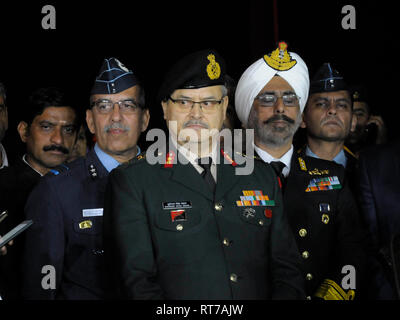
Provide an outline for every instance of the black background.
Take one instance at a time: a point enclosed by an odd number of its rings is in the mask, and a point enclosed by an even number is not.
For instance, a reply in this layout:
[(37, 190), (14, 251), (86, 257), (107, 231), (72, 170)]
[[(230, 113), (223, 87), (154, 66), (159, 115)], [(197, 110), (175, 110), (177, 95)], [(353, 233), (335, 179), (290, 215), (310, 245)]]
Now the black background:
[[(84, 109), (89, 100), (89, 92), (104, 57), (116, 57), (135, 72), (142, 81), (146, 91), (146, 101), (151, 113), (150, 128), (164, 126), (160, 105), (154, 98), (165, 72), (177, 59), (190, 52), (206, 48), (214, 48), (225, 58), (229, 74), (236, 80), (250, 64), (276, 47), (272, 0), (256, 1), (143, 1), (39, 1), (32, 3), (3, 1), (0, 5), (1, 48), (0, 53), (0, 80), (6, 85), (10, 122), (5, 141), (7, 150), (19, 150), (21, 144), (15, 130), (18, 118), (27, 95), (35, 88), (46, 86), (59, 86), (73, 91), (78, 105)], [(388, 127), (390, 141), (398, 137), (396, 112), (399, 107), (397, 78), (399, 71), (398, 55), (395, 49), (398, 41), (398, 32), (395, 2), (380, 1), (286, 1), (278, 0), (278, 30), (279, 40), (285, 40), (289, 45), (288, 50), (298, 53), (308, 65), (310, 76), (325, 62), (331, 62), (351, 84), (362, 82), (367, 86), (372, 105), (384, 119)], [(41, 25), (44, 15), (40, 12), (45, 4), (53, 5), (56, 10), (56, 30), (44, 30)], [(341, 23), (343, 18), (342, 7), (349, 4), (356, 8), (356, 30), (344, 30)]]

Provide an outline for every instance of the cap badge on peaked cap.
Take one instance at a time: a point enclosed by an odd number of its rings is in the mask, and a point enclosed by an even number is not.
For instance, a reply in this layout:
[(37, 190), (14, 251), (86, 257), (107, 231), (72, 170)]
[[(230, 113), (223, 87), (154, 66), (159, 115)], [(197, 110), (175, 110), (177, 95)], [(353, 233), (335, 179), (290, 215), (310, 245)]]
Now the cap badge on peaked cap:
[(284, 42), (279, 42), (278, 46), (279, 47), (272, 52), (273, 53), (268, 54), (263, 57), (268, 66), (269, 66), (274, 69), (280, 71), (285, 71), (289, 70), (296, 65), (297, 61), (291, 57), (291, 56), (287, 51), (287, 44)]
[(208, 77), (212, 80), (218, 79), (219, 78), (221, 73), (221, 69), (219, 63), (215, 61), (215, 55), (213, 54), (209, 54), (207, 57), (207, 59), (211, 62), (207, 65), (207, 69), (206, 67)]

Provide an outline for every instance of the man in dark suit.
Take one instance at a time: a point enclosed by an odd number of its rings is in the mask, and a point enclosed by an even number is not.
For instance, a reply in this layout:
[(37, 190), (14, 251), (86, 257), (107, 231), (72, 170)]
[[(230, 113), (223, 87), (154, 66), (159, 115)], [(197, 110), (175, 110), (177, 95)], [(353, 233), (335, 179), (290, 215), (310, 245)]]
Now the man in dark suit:
[(334, 69), (330, 63), (324, 63), (318, 70), (311, 81), (310, 88), (310, 94), (303, 115), (303, 120), (301, 127), (306, 129), (307, 143), (304, 153), (308, 156), (333, 161), (343, 166), (346, 170), (352, 192), (356, 192), (357, 185), (357, 168), (358, 164), (357, 157), (349, 148), (345, 146), (345, 141), (350, 134), (356, 130), (357, 118), (353, 111), (353, 100), (349, 86), (338, 70)]
[(214, 50), (203, 50), (184, 57), (173, 66), (167, 75), (160, 90), (159, 96), (171, 138), (168, 153), (161, 156), (164, 161), (152, 165), (154, 154), (148, 150), (145, 156), (115, 170), (110, 174), (105, 210), (106, 252), (114, 273), (119, 276), (119, 292), (123, 297), (138, 299), (304, 299), (303, 282), (298, 266), (300, 258), (291, 232), (283, 211), (280, 193), (272, 169), (260, 161), (254, 161), (254, 169), (251, 174), (238, 176), (237, 170), (244, 166), (238, 163), (245, 158), (236, 156), (218, 148), (219, 133), (226, 115), (228, 100), (224, 79), (225, 68), (223, 59)]
[[(108, 278), (105, 269), (102, 233), (104, 192), (109, 172), (120, 164), (129, 160), (140, 152), (137, 142), (142, 131), (146, 130), (149, 120), (149, 112), (144, 106), (144, 93), (134, 74), (115, 58), (105, 59), (91, 92), (90, 107), (86, 112), (86, 119), (89, 129), (96, 137), (96, 144), (85, 158), (79, 158), (53, 173), (44, 177), (31, 194), (25, 207), (26, 217), (33, 220), (34, 224), (26, 233), (26, 242), (23, 259), (23, 298), (28, 299), (103, 299), (107, 296)], [(44, 266), (50, 267), (43, 270)]]
[(400, 189), (399, 185), (400, 173), (400, 141), (389, 144), (371, 147), (360, 154), (360, 198), (363, 217), (367, 225), (371, 241), (373, 255), (369, 262), (368, 274), (370, 281), (368, 285), (370, 299), (399, 299), (400, 297), (396, 292), (395, 279), (392, 267), (393, 263), (390, 250), (392, 238), (400, 233)]
[(306, 156), (303, 152), (295, 152), (292, 145), (293, 137), (301, 122), (301, 116), (307, 100), (309, 85), (308, 69), (303, 60), (295, 53), (286, 51), (287, 45), (281, 42), (276, 50), (253, 63), (242, 75), (237, 85), (235, 99), (237, 113), (244, 127), (255, 130), (253, 145), (258, 157), (275, 168), (282, 186), (284, 206), (302, 258), (302, 270), (306, 285), (307, 299), (317, 298), (331, 300), (345, 300), (354, 299), (355, 293), (359, 291), (363, 270), (365, 255), (362, 243), (363, 235), (359, 228), (356, 206), (348, 187), (343, 167), (332, 162)]
[[(7, 210), (9, 216), (0, 224), (0, 234), (6, 233), (24, 220), (24, 206), (29, 194), (35, 185), (40, 181), (41, 177), (63, 163), (66, 159), (75, 142), (78, 124), (74, 104), (68, 96), (58, 88), (39, 88), (32, 93), (20, 113), (20, 121), (17, 127), (20, 138), (26, 145), (26, 153), (21, 157), (16, 159), (12, 165), (0, 170), (0, 211)], [(5, 282), (2, 294), (4, 299), (15, 299), (20, 298), (19, 286), (21, 276), (18, 272), (24, 234), (15, 239), (14, 245), (9, 247), (6, 256), (0, 258), (0, 276)]]
[(8, 112), (6, 102), (6, 96), (5, 89), (4, 85), (0, 82), (0, 169), (1, 169), (8, 166), (8, 160), (7, 156), (6, 151), (1, 143), (8, 128)]

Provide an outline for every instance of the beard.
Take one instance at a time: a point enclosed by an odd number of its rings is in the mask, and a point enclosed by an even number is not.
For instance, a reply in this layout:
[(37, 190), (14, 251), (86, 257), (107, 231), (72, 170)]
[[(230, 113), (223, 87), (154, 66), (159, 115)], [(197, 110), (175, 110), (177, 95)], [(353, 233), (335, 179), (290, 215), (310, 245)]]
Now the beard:
[[(285, 115), (275, 115), (265, 121), (260, 121), (254, 109), (252, 109), (249, 115), (248, 124), (248, 128), (254, 129), (254, 134), (257, 139), (263, 144), (269, 147), (280, 147), (288, 143), (293, 137), (295, 133), (299, 127), (301, 123), (302, 119), (301, 113), (299, 111), (297, 118), (294, 120), (290, 118)], [(282, 126), (276, 126), (274, 121), (284, 121), (286, 125)]]

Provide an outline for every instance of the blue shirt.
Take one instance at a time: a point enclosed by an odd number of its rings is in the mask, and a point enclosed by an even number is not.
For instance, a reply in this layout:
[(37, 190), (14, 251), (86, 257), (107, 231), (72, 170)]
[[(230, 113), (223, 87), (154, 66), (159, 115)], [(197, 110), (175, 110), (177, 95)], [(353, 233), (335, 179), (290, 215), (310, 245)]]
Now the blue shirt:
[[(94, 147), (95, 152), (100, 161), (106, 169), (109, 173), (110, 172), (114, 169), (120, 165), (120, 163), (111, 156), (99, 148), (97, 142)], [(138, 153), (137, 154), (138, 156), (141, 152), (139, 146), (137, 146)]]
[[(347, 160), (344, 150), (342, 149), (335, 157), (332, 161), (333, 161), (341, 165), (345, 168), (346, 168)], [(311, 157), (318, 158), (319, 158), (316, 154), (315, 155), (307, 145), (306, 151), (306, 155)]]

